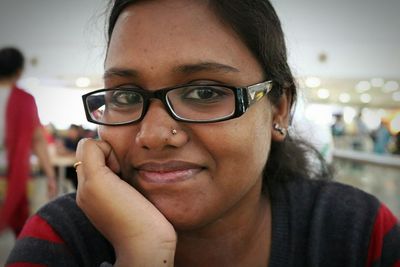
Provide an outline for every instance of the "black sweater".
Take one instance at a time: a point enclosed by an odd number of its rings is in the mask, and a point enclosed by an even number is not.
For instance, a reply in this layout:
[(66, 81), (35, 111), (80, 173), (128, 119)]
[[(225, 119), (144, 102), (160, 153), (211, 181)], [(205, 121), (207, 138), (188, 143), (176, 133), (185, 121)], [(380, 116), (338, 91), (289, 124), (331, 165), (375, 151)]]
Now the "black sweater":
[[(363, 266), (374, 267), (400, 267), (400, 228), (399, 223), (389, 210), (374, 197), (352, 187), (336, 183), (323, 181), (299, 179), (288, 182), (277, 183), (269, 185), (272, 210), (272, 241), (269, 267), (278, 267), (300, 266), (309, 267), (318, 266), (329, 267)], [(94, 228), (85, 215), (76, 204), (74, 194), (69, 194), (54, 201), (45, 206), (28, 221), (8, 259), (7, 266), (14, 267), (22, 263), (34, 263), (38, 266), (107, 266), (115, 261), (114, 251), (110, 243)]]

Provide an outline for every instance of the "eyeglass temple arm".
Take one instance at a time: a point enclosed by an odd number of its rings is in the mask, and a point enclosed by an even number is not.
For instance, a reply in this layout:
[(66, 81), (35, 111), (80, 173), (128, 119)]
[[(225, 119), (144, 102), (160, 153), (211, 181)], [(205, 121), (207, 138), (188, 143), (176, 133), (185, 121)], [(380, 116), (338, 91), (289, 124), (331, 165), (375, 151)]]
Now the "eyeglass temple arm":
[(260, 83), (247, 87), (248, 108), (250, 106), (259, 100), (264, 96), (270, 92), (272, 88), (272, 81), (265, 81), (267, 82)]

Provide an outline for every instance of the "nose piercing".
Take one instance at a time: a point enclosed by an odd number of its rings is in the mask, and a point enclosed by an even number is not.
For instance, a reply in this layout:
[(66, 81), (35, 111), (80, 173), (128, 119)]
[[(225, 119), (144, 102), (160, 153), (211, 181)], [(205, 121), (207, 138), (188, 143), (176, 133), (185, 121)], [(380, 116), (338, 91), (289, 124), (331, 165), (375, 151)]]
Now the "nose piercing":
[(172, 135), (176, 135), (177, 134), (177, 130), (176, 129), (172, 129), (171, 131)]
[(77, 169), (77, 167), (83, 163), (82, 161), (77, 161), (79, 162), (75, 162), (73, 165), (74, 168)]

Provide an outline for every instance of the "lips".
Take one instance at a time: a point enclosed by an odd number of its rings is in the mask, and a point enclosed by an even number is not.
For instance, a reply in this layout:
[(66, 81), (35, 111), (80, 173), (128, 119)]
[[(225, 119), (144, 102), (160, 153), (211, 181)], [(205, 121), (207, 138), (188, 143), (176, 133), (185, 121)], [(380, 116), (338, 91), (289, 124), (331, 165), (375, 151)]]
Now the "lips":
[(172, 183), (184, 181), (195, 177), (196, 174), (202, 171), (205, 168), (199, 165), (187, 162), (181, 161), (168, 161), (170, 162), (161, 163), (151, 162), (139, 165), (136, 168), (140, 178), (147, 182), (154, 183)]

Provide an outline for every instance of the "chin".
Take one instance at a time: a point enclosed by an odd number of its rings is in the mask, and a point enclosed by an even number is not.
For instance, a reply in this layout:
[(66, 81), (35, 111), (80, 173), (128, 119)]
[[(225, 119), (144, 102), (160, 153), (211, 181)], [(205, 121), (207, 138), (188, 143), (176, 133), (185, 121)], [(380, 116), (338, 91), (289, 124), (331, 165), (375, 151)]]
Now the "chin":
[(159, 202), (155, 201), (153, 203), (174, 227), (178, 231), (188, 231), (198, 229), (202, 227), (207, 224), (206, 214), (200, 210), (196, 210), (193, 206), (187, 202), (173, 203), (164, 200)]
[(185, 218), (181, 216), (177, 217), (172, 217), (166, 216), (177, 232), (184, 232), (198, 230), (202, 228), (207, 225), (207, 223), (199, 217), (193, 216), (190, 218)]

